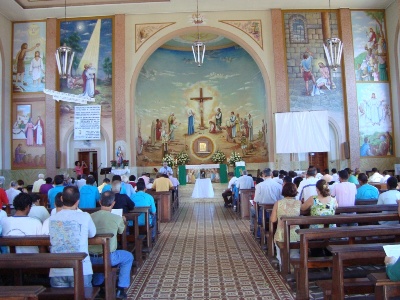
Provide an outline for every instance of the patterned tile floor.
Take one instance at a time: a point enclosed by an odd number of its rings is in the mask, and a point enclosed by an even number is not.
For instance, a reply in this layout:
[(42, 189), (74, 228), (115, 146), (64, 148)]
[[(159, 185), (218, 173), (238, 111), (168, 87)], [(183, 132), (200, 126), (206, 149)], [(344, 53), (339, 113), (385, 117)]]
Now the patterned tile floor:
[(293, 299), (292, 291), (277, 273), (260, 249), (256, 242), (249, 233), (249, 224), (247, 220), (241, 221), (232, 210), (224, 208), (221, 194), (227, 185), (214, 184), (215, 198), (209, 199), (190, 199), (193, 185), (188, 185), (180, 188), (180, 208), (171, 222), (162, 224), (159, 241), (138, 273), (133, 279), (127, 299)]

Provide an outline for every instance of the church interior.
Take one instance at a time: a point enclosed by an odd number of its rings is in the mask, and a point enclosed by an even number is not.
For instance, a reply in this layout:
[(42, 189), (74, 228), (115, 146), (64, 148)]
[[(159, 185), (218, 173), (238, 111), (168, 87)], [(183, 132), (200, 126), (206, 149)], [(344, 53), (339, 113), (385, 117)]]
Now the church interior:
[[(170, 221), (161, 223), (159, 239), (141, 267), (137, 269), (128, 292), (128, 299), (322, 299), (324, 295), (315, 278), (306, 284), (308, 291), (298, 294), (298, 284), (280, 271), (275, 258), (267, 254), (260, 237), (249, 233), (249, 216), (225, 207), (221, 194), (228, 184), (227, 173), (245, 169), (255, 177), (266, 168), (304, 173), (310, 165), (323, 170), (358, 169), (367, 174), (374, 168), (400, 176), (400, 104), (400, 0), (246, 1), (172, 0), (1, 0), (0, 5), (0, 116), (0, 177), (5, 190), (13, 180), (21, 179), (29, 186), (42, 174), (52, 178), (59, 174), (75, 177), (75, 161), (86, 161), (85, 173), (94, 175), (98, 184), (114, 174), (140, 176), (147, 173), (153, 177), (165, 161), (171, 166), (180, 183), (179, 202)], [(196, 178), (212, 178), (213, 197), (191, 197)], [(60, 55), (62, 46), (70, 49)]]

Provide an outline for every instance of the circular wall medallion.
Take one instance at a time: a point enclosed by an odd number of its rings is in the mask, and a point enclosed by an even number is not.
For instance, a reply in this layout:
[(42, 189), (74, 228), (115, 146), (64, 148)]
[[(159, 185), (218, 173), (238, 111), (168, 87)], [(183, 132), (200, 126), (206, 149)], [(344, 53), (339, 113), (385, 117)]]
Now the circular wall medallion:
[(205, 158), (211, 155), (214, 151), (214, 145), (213, 141), (209, 138), (205, 136), (203, 136), (196, 139), (192, 142), (192, 153), (198, 157), (201, 158)]

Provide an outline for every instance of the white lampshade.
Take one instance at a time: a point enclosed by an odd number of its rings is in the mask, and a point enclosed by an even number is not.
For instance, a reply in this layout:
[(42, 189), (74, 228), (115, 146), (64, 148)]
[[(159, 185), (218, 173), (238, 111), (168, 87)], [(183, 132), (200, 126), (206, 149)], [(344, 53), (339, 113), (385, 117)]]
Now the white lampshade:
[(74, 53), (71, 48), (67, 46), (65, 44), (57, 49), (55, 54), (57, 66), (59, 74), (61, 79), (67, 78), (71, 76), (71, 73), (72, 65), (74, 57)]
[(205, 44), (200, 41), (197, 41), (193, 43), (192, 48), (194, 59), (197, 64), (199, 67), (203, 64), (204, 60), (205, 50)]

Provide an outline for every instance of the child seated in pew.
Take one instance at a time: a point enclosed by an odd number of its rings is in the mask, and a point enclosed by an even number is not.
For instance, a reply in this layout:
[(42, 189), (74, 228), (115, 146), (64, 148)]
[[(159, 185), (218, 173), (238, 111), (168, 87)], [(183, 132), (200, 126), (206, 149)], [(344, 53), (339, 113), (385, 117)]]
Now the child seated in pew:
[[(289, 182), (284, 184), (282, 188), (282, 195), (284, 198), (275, 202), (270, 218), (270, 221), (274, 222), (278, 221), (276, 232), (274, 238), (275, 243), (284, 241), (284, 224), (281, 220), (281, 216), (299, 216), (300, 212), (301, 202), (294, 197), (297, 195), (297, 189), (295, 184)], [(290, 230), (290, 241), (299, 241), (299, 235), (295, 232), (300, 226), (293, 226)], [(290, 249), (290, 257), (299, 257), (299, 249)], [(281, 259), (280, 250), (278, 246), (276, 246), (276, 255), (279, 262), (279, 268), (282, 263)]]

